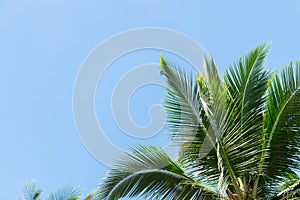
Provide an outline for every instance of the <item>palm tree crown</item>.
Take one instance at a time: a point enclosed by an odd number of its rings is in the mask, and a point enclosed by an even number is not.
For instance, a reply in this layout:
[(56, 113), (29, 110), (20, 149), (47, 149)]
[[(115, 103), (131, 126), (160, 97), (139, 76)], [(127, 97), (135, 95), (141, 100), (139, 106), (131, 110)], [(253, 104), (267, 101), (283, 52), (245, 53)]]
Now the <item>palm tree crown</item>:
[(269, 52), (269, 43), (258, 46), (229, 67), (222, 80), (219, 75), (212, 58), (205, 58), (205, 73), (199, 72), (195, 81), (192, 75), (177, 67), (170, 67), (161, 56), (161, 72), (167, 79), (167, 96), (165, 102), (165, 106), (167, 114), (167, 125), (170, 131), (171, 139), (181, 147), (177, 161), (172, 161), (161, 148), (152, 146), (140, 146), (133, 148), (131, 153), (122, 158), (110, 169), (106, 178), (93, 195), (92, 199), (100, 200), (105, 199), (111, 200), (126, 197), (143, 197), (143, 199), (172, 199), (176, 200), (201, 199), (233, 199), (240, 200), (263, 199), (291, 199), (300, 197), (300, 180), (296, 173), (300, 168), (300, 62), (293, 67), (292, 63), (286, 66), (278, 73), (264, 69), (264, 64)]

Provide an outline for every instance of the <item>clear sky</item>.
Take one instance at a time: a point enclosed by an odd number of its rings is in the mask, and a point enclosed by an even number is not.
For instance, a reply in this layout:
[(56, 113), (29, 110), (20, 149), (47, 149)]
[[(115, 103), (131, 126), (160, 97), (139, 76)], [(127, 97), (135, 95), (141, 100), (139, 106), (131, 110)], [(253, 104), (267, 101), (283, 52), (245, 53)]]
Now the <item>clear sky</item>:
[[(64, 185), (81, 186), (85, 194), (95, 188), (107, 169), (89, 154), (81, 143), (74, 124), (72, 110), (72, 99), (73, 85), (80, 65), (94, 47), (112, 35), (134, 28), (149, 27), (159, 27), (172, 29), (190, 36), (203, 46), (214, 58), (221, 71), (243, 54), (260, 42), (272, 41), (272, 50), (266, 65), (275, 70), (292, 60), (300, 59), (300, 14), (300, 2), (296, 0), (280, 1), (264, 1), (254, 0), (246, 2), (238, 1), (211, 1), (147, 0), (108, 1), (34, 0), (21, 1), (13, 0), (0, 0), (0, 89), (1, 93), (0, 104), (0, 128), (1, 132), (0, 147), (0, 199), (18, 199), (21, 195), (23, 184), (28, 180), (35, 179), (46, 193)], [(139, 124), (144, 125), (148, 123), (147, 110), (154, 103), (160, 102), (164, 93), (161, 88), (149, 87), (136, 93), (130, 105), (132, 117)], [(108, 102), (97, 101), (100, 91), (96, 95), (96, 110), (101, 110), (105, 117), (102, 122), (107, 133), (112, 133), (111, 140), (124, 148), (138, 142), (122, 133), (114, 124)], [(122, 61), (126, 66), (159, 61), (158, 52), (146, 51), (141, 54), (130, 55)], [(116, 80), (120, 74), (121, 58), (107, 76), (108, 83), (98, 85), (105, 92), (110, 93), (109, 79)], [(165, 146), (165, 136), (157, 136), (159, 138), (144, 141)]]

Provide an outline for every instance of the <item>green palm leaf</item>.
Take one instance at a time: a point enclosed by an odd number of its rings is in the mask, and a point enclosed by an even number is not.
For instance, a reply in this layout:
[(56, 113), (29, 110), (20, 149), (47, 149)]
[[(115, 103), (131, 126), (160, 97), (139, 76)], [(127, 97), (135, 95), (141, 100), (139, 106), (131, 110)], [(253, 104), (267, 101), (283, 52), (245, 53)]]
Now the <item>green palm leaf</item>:
[(68, 187), (63, 187), (51, 193), (47, 199), (48, 200), (79, 200), (81, 195), (81, 193), (78, 188)]
[(200, 131), (205, 134), (206, 132), (203, 120), (200, 115), (201, 109), (201, 104), (199, 104), (199, 98), (197, 94), (197, 88), (192, 76), (187, 74), (186, 72), (180, 69), (175, 67), (171, 67), (166, 63), (162, 57), (160, 59), (161, 73), (167, 77), (167, 86), (166, 86), (168, 94), (165, 100), (165, 106), (167, 113), (167, 119), (168, 125), (172, 138), (176, 141), (180, 142), (180, 144), (192, 141), (194, 138), (196, 133)]
[(273, 182), (282, 180), (285, 176), (285, 174), (293, 172), (296, 169), (300, 168), (299, 161), (300, 163), (300, 142), (299, 144), (300, 136), (300, 64), (297, 62), (295, 71), (293, 71), (292, 63), (281, 70), (280, 76), (276, 72), (273, 76), (268, 92), (268, 97), (266, 107), (264, 123), (266, 142), (266, 148), (267, 150), (264, 155), (266, 170), (265, 172), (268, 178)]
[(290, 186), (273, 197), (272, 196), (271, 200), (295, 200), (300, 198), (300, 179), (298, 179), (295, 183)]
[[(236, 166), (235, 171), (241, 178), (250, 172), (254, 174), (257, 170), (259, 160), (259, 156), (261, 152), (261, 139), (262, 131), (263, 111), (265, 100), (265, 93), (267, 89), (267, 85), (269, 78), (269, 73), (263, 69), (263, 65), (268, 54), (269, 50), (269, 43), (258, 46), (247, 55), (239, 60), (234, 66), (230, 67), (225, 76), (226, 87), (228, 88), (229, 100), (233, 106), (230, 109), (230, 116), (233, 123), (229, 125), (223, 138), (225, 144), (231, 151), (232, 156), (229, 155), (231, 162)], [(229, 129), (235, 130), (231, 132)]]
[(208, 89), (202, 75), (198, 75), (198, 79), (197, 84), (186, 72), (175, 67), (171, 67), (161, 58), (161, 67), (162, 73), (167, 77), (167, 88), (168, 94), (165, 102), (165, 106), (167, 113), (167, 120), (173, 141), (177, 142), (181, 145), (180, 160), (183, 166), (187, 170), (187, 174), (195, 179), (195, 180), (213, 183), (218, 179), (219, 173), (217, 165), (216, 152), (213, 148), (216, 142), (214, 133), (209, 134), (208, 129), (210, 125), (209, 120), (204, 110), (200, 100), (200, 93), (205, 96), (206, 100), (210, 100), (207, 93)]
[(98, 200), (107, 199), (117, 199), (123, 197), (139, 197), (141, 196), (145, 199), (215, 199), (216, 194), (208, 188), (199, 184), (188, 177), (184, 173), (178, 165), (172, 161), (162, 149), (151, 146), (147, 147), (143, 145), (133, 149), (133, 153), (126, 156), (116, 163), (115, 167), (110, 170), (104, 183), (100, 185), (100, 186), (93, 198)]
[(21, 199), (26, 200), (39, 200), (40, 198), (41, 191), (37, 186), (35, 181), (30, 181), (32, 182), (26, 182), (24, 187), (23, 190), (23, 198)]

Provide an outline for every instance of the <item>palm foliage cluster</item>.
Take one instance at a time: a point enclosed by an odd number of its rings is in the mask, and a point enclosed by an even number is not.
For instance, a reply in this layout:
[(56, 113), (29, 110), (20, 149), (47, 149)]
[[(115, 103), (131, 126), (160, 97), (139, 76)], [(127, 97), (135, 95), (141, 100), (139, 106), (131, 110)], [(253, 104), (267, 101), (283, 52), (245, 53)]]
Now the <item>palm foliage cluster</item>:
[(177, 161), (172, 161), (162, 148), (151, 146), (138, 146), (132, 149), (132, 152), (121, 158), (108, 172), (107, 176), (91, 198), (98, 200), (106, 199), (111, 200), (126, 197), (141, 197), (145, 199), (177, 199), (181, 200), (190, 199), (234, 199), (239, 200), (262, 199), (300, 199), (300, 180), (298, 176), (300, 159), (300, 63), (286, 65), (279, 73), (266, 70), (264, 66), (269, 50), (269, 43), (259, 45), (228, 68), (222, 80), (212, 58), (206, 58), (204, 62), (204, 73), (199, 72), (196, 77), (177, 67), (172, 67), (161, 57), (161, 72), (167, 79), (165, 107), (167, 112), (167, 122), (172, 141), (181, 147)]
[[(81, 197), (81, 193), (79, 189), (78, 188), (70, 187), (63, 187), (53, 192), (46, 197), (45, 200), (79, 200)], [(35, 181), (31, 181), (26, 183), (23, 189), (23, 193), (22, 200), (41, 200), (42, 198), (41, 199), (42, 190), (36, 185)]]
[[(167, 124), (172, 142), (180, 147), (177, 160), (173, 161), (162, 148), (150, 145), (146, 146), (142, 145), (134, 147), (131, 152), (122, 157), (109, 170), (107, 176), (95, 191), (88, 195), (84, 200), (113, 200), (125, 197), (133, 198), (172, 200), (207, 200), (224, 199), (243, 200), (266, 199), (274, 200), (295, 199), (300, 199), (300, 179), (298, 175), (300, 171), (300, 62), (284, 66), (280, 72), (271, 72), (263, 67), (269, 52), (269, 43), (258, 46), (229, 67), (221, 80), (216, 66), (212, 58), (205, 58), (203, 71), (195, 76), (178, 67), (171, 66), (161, 57), (160, 61), (162, 74), (166, 77), (167, 83), (166, 87), (167, 95), (164, 103), (167, 115)], [(79, 200), (81, 196), (77, 188), (64, 187), (50, 194), (45, 200)], [(23, 192), (23, 200), (41, 200), (41, 191), (34, 182), (30, 182), (25, 185)]]

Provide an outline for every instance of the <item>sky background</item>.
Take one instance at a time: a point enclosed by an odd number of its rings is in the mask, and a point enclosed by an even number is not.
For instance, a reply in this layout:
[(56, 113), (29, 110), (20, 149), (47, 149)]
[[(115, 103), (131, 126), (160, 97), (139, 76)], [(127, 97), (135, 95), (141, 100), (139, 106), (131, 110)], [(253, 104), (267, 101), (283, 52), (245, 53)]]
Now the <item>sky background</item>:
[[(0, 104), (0, 129), (1, 133), (0, 146), (0, 199), (19, 199), (22, 195), (22, 188), (25, 182), (34, 178), (46, 194), (64, 185), (80, 186), (85, 194), (94, 189), (105, 174), (107, 168), (88, 153), (81, 143), (74, 124), (72, 110), (72, 99), (73, 85), (80, 66), (89, 53), (100, 43), (112, 35), (134, 28), (151, 27), (169, 28), (186, 34), (203, 46), (214, 58), (221, 72), (258, 43), (272, 40), (272, 49), (266, 65), (274, 71), (293, 60), (300, 59), (300, 14), (300, 2), (296, 0), (280, 1), (262, 1), (254, 0), (246, 2), (236, 1), (211, 1), (148, 0), (107, 1), (35, 0), (20, 1), (12, 0), (0, 0), (0, 89), (1, 93)], [(125, 149), (134, 144), (147, 142), (162, 146), (167, 144), (165, 133), (150, 139), (141, 141), (131, 138), (120, 131), (114, 122), (111, 113), (109, 96), (111, 92), (111, 85), (128, 70), (140, 64), (159, 61), (158, 51), (147, 50), (130, 55), (115, 62), (106, 75), (106, 83), (100, 83), (96, 95), (96, 115), (107, 116), (99, 120), (112, 142)], [(134, 94), (130, 104), (131, 117), (140, 125), (146, 125), (149, 121), (147, 111), (151, 105), (162, 101), (165, 92), (161, 87), (149, 86)], [(105, 100), (99, 100), (99, 95), (103, 95)], [(184, 65), (183, 61), (177, 61)]]

